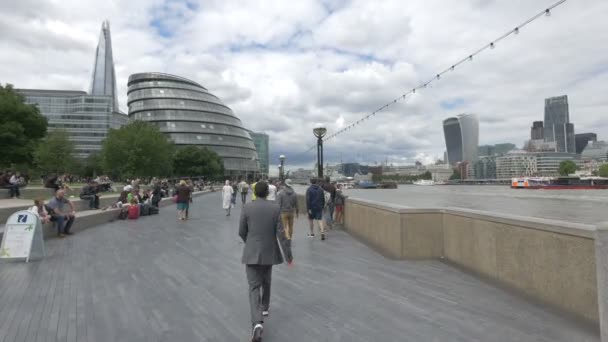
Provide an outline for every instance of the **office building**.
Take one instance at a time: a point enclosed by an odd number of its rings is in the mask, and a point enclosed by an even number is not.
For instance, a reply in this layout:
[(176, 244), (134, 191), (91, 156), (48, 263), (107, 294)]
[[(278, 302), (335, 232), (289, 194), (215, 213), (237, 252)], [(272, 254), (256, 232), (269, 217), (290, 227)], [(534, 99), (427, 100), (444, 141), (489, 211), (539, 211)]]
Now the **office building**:
[(475, 179), (496, 179), (497, 175), (496, 172), (496, 157), (492, 156), (483, 156), (473, 163)]
[(269, 147), (269, 136), (264, 133), (259, 133), (248, 131), (251, 137), (256, 148), (257, 154), (259, 159), (259, 163), (260, 173), (265, 174), (263, 175), (268, 175), (269, 171), (270, 162)]
[(531, 140), (543, 140), (544, 138), (544, 132), (543, 121), (534, 121), (532, 126), (531, 129)]
[(17, 89), (20, 94), (24, 96), (26, 103), (36, 105), (48, 121), (50, 131), (61, 129), (67, 131), (70, 135), (70, 140), (74, 142), (75, 156), (79, 158), (85, 158), (94, 153), (98, 153), (101, 149), (102, 143), (110, 128), (118, 128), (128, 123), (128, 116), (119, 111), (116, 90), (116, 82), (112, 52), (109, 23), (105, 20), (102, 25), (99, 43), (97, 48), (93, 70), (92, 85), (90, 95), (83, 91), (65, 90)]
[(513, 150), (503, 156), (496, 158), (496, 171), (497, 179), (510, 179), (515, 177), (534, 176), (537, 172), (536, 158), (534, 154), (521, 150)]
[(580, 134), (576, 134), (575, 137), (575, 144), (576, 154), (581, 154), (588, 144), (590, 142), (596, 142), (597, 140), (597, 135), (594, 133), (584, 133)]
[(535, 153), (537, 171), (535, 176), (548, 177), (554, 177), (559, 176), (559, 167), (562, 162), (569, 160), (573, 161), (578, 164), (579, 161), (576, 159), (576, 155), (571, 153), (556, 152), (541, 152), (539, 153)]
[(216, 152), (223, 159), (225, 176), (254, 178), (259, 172), (258, 158), (255, 145), (248, 131), (244, 128), (240, 119), (216, 96), (210, 93), (206, 88), (191, 80), (178, 76), (154, 72), (133, 74), (128, 79), (128, 97), (129, 117), (133, 120), (143, 120), (154, 124), (178, 146), (196, 146), (205, 147)]
[(556, 142), (554, 141), (548, 142), (544, 140), (538, 139), (536, 140), (530, 140), (526, 142), (525, 147), (524, 149), (528, 151), (529, 152), (557, 152)]
[(502, 144), (488, 145), (483, 145), (478, 147), (478, 158), (482, 156), (499, 156), (503, 155), (516, 148), (515, 144), (509, 143), (500, 143)]
[(574, 153), (576, 152), (575, 146), (574, 125), (569, 120), (569, 114), (568, 99), (566, 95), (562, 96), (549, 98), (545, 100), (544, 133), (544, 139), (548, 142), (556, 141), (557, 152)]
[(604, 141), (594, 141), (589, 143), (581, 153), (581, 158), (584, 160), (593, 160), (601, 162), (605, 162), (608, 161), (608, 143)]
[(448, 161), (450, 165), (454, 165), (459, 162), (473, 162), (477, 160), (479, 128), (478, 116), (474, 114), (462, 114), (455, 117), (451, 117), (443, 121), (444, 135), (446, 144)]

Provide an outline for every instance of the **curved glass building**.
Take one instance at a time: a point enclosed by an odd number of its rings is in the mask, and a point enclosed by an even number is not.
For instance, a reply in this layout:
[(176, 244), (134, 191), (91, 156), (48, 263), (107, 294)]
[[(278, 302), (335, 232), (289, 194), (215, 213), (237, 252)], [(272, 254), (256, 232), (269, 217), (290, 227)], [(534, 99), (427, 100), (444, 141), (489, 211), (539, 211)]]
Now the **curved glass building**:
[(258, 156), (252, 138), (242, 125), (241, 120), (220, 99), (198, 83), (178, 76), (160, 73), (138, 73), (130, 76), (128, 82), (128, 103), (130, 119), (147, 121), (156, 125), (178, 145), (192, 145), (206, 147), (216, 152), (223, 158), (225, 171), (227, 176), (241, 176), (252, 177), (259, 172)]
[(458, 162), (462, 162), (466, 161), (471, 163), (477, 160), (478, 141), (479, 131), (479, 124), (477, 115), (473, 114), (462, 114), (447, 119), (443, 121), (444, 134), (446, 143), (448, 162), (452, 165)]

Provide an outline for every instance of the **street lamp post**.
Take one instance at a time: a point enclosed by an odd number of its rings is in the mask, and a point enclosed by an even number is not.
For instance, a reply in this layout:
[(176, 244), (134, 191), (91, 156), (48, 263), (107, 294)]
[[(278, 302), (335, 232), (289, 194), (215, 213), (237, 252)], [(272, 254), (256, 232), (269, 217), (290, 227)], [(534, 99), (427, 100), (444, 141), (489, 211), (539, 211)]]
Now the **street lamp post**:
[(321, 179), (323, 178), (323, 138), (325, 135), (327, 131), (325, 127), (320, 126), (318, 127), (313, 129), (313, 133), (317, 138), (317, 158), (318, 174), (318, 178)]
[(285, 155), (280, 155), (279, 160), (280, 160), (279, 171), (279, 179), (282, 183), (284, 180), (284, 169)]

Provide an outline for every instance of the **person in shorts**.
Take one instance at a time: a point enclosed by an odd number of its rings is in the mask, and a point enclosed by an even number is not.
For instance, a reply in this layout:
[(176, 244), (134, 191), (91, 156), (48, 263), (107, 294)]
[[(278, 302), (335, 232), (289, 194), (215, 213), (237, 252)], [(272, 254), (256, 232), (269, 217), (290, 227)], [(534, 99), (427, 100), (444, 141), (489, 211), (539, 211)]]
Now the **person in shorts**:
[(311, 186), (307, 189), (306, 196), (306, 202), (307, 210), (309, 218), (310, 226), (310, 232), (308, 235), (309, 238), (314, 238), (314, 225), (316, 222), (319, 227), (319, 230), (321, 234), (321, 240), (325, 240), (325, 227), (324, 223), (322, 219), (323, 214), (323, 210), (325, 206), (325, 196), (324, 191), (317, 183), (317, 179), (311, 179)]
[(176, 190), (176, 194), (177, 198), (176, 203), (177, 203), (178, 219), (181, 220), (187, 220), (187, 211), (189, 207), (190, 197), (192, 189), (188, 187), (186, 181), (181, 180), (179, 185)]
[(335, 202), (335, 209), (336, 215), (335, 222), (338, 224), (343, 225), (344, 223), (344, 206), (346, 197), (343, 195), (342, 190), (342, 186), (343, 185), (339, 184), (336, 189)]

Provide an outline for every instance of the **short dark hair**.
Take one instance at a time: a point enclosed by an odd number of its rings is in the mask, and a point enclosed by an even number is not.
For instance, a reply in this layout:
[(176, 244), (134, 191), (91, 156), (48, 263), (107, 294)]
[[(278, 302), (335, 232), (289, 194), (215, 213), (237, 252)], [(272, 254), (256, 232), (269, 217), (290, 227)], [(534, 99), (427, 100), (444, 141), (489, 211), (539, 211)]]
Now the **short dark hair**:
[(269, 188), (267, 183), (262, 181), (263, 182), (258, 182), (255, 186), (255, 193), (256, 197), (262, 198), (266, 198), (267, 197), (269, 192)]
[(316, 184), (317, 183), (317, 179), (315, 178), (311, 178), (310, 180), (311, 184)]

